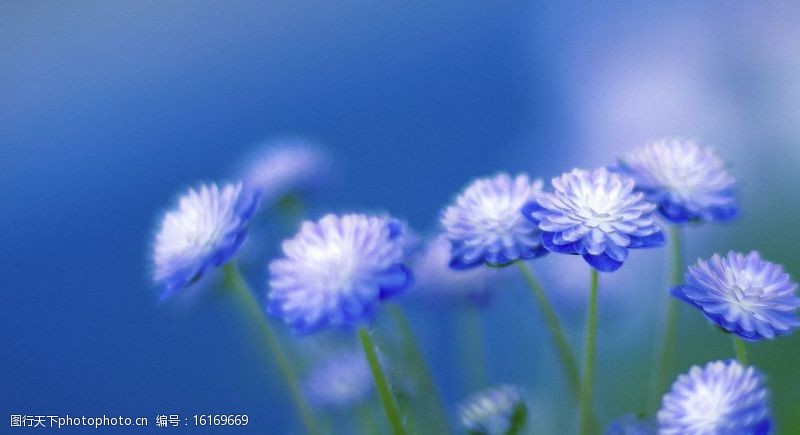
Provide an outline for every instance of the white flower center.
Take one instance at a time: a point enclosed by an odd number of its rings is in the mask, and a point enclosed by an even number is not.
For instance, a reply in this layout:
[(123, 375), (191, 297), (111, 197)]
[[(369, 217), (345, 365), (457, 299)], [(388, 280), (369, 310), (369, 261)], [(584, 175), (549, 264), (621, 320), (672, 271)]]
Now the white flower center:
[(731, 301), (743, 311), (751, 313), (758, 303), (764, 294), (764, 290), (762, 288), (753, 286), (748, 284), (746, 285), (733, 284), (729, 288), (730, 293), (732, 296)]
[(224, 220), (218, 215), (220, 211), (206, 207), (201, 204), (197, 204), (196, 206), (189, 209), (185, 209), (181, 214), (179, 229), (183, 240), (183, 246), (187, 249), (194, 251), (206, 251), (213, 248), (222, 236)]
[(702, 181), (702, 175), (697, 171), (691, 171), (689, 168), (677, 167), (665, 172), (665, 184), (671, 192), (682, 198), (688, 198), (692, 196), (696, 193), (698, 187)]
[(520, 210), (506, 198), (494, 197), (483, 197), (480, 206), (481, 216), (481, 224), (486, 231), (494, 233), (500, 236), (507, 234), (511, 231), (521, 218)]
[(583, 224), (589, 228), (596, 228), (604, 224), (608, 223), (621, 221), (624, 217), (615, 212), (616, 199), (611, 197), (605, 192), (597, 192), (577, 199), (574, 203), (574, 208), (578, 216), (583, 220)]
[(197, 225), (186, 230), (185, 236), (189, 244), (199, 248), (206, 247), (212, 244), (213, 241), (216, 240), (219, 233), (219, 225), (210, 225), (204, 222), (203, 225)]
[(354, 280), (357, 270), (357, 265), (355, 261), (356, 257), (349, 246), (344, 246), (340, 243), (330, 242), (321, 246), (310, 247), (307, 252), (307, 262), (314, 272), (310, 275), (316, 279), (322, 288), (339, 289), (344, 289), (349, 288)]
[(729, 411), (729, 399), (727, 394), (723, 391), (719, 385), (705, 385), (701, 384), (696, 386), (696, 390), (687, 401), (684, 407), (687, 423), (696, 430), (711, 430), (717, 427)]

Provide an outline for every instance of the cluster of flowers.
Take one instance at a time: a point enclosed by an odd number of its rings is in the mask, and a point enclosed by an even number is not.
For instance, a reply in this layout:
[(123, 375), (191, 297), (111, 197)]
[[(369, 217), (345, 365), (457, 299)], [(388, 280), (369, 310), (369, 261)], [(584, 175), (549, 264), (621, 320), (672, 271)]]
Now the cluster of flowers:
[[(504, 173), (472, 182), (441, 214), (442, 233), (429, 241), (416, 257), (416, 273), (425, 288), (458, 288), (458, 292), (471, 300), (483, 300), (495, 277), (497, 268), (555, 253), (580, 256), (596, 271), (610, 273), (622, 267), (632, 249), (661, 247), (667, 242), (660, 221), (669, 225), (729, 221), (737, 215), (734, 178), (713, 151), (686, 140), (656, 141), (620, 158), (617, 166), (592, 170), (575, 169), (552, 179), (549, 188), (523, 174), (512, 176)], [(311, 333), (325, 328), (359, 325), (373, 317), (382, 302), (398, 295), (411, 284), (407, 230), (402, 222), (391, 217), (358, 214), (326, 215), (315, 221), (304, 221), (296, 235), (282, 243), (283, 257), (271, 261), (266, 311), (300, 333)], [(280, 193), (269, 180), (270, 165), (261, 162), (244, 173), (250, 174), (243, 184), (205, 185), (184, 194), (175, 210), (167, 213), (156, 237), (154, 250), (155, 278), (170, 294), (200, 279), (209, 269), (230, 262), (245, 239), (247, 228), (266, 193), (269, 202), (291, 190), (291, 177), (280, 180)], [(772, 339), (800, 325), (796, 314), (800, 301), (795, 295), (796, 285), (780, 266), (766, 261), (755, 251), (745, 255), (733, 252), (699, 261), (686, 272), (685, 283), (672, 289), (671, 294), (699, 309), (711, 322), (746, 340)], [(630, 418), (614, 422), (607, 433), (633, 433), (635, 424), (643, 433), (684, 434), (770, 433), (771, 421), (763, 377), (756, 369), (732, 360), (711, 362), (679, 376), (665, 396), (652, 426)], [(469, 433), (511, 433), (524, 400), (518, 387), (501, 386), (470, 398), (460, 407), (462, 420)], [(343, 382), (329, 381), (343, 371), (367, 373), (367, 366), (345, 358), (324, 367), (308, 384), (326, 400), (353, 391), (364, 394), (353, 379), (370, 379), (358, 374)], [(291, 166), (297, 179), (314, 179), (307, 174), (320, 170), (313, 165), (283, 163), (279, 167)], [(307, 163), (304, 153), (294, 153)]]

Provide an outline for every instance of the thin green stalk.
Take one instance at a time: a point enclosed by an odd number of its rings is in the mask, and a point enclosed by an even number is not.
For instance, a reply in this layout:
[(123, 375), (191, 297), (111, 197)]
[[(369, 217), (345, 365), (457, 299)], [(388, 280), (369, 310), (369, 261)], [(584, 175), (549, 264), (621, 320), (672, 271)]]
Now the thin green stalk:
[(553, 339), (564, 370), (566, 373), (571, 392), (575, 397), (579, 397), (580, 385), (580, 378), (577, 359), (574, 354), (570, 346), (563, 328), (546, 294), (531, 270), (524, 261), (518, 261), (517, 263), (527, 283), (536, 299), (541, 310), (544, 315), (548, 328)]
[(746, 346), (744, 341), (737, 336), (731, 333), (734, 348), (735, 352), (736, 358), (742, 365), (748, 365), (748, 359)]
[(434, 409), (426, 415), (435, 415), (434, 421), (436, 426), (436, 433), (449, 433), (444, 407), (441, 400), (439, 392), (434, 382), (428, 366), (413, 332), (407, 318), (399, 307), (395, 305), (390, 305), (389, 310), (403, 337), (405, 346), (406, 354), (413, 362), (419, 380)]
[(583, 378), (581, 384), (579, 401), (580, 417), (580, 428), (579, 433), (582, 435), (588, 435), (592, 429), (592, 391), (595, 374), (596, 342), (597, 328), (597, 314), (598, 272), (592, 267), (590, 282), (590, 296), (587, 317), (587, 329), (584, 356)]
[(406, 433), (402, 420), (396, 399), (391, 390), (388, 382), (375, 350), (374, 344), (366, 327), (362, 326), (358, 328), (358, 334), (374, 379), (379, 396), (385, 410), (390, 426), (393, 435), (405, 435)]
[[(660, 345), (655, 349), (657, 356), (654, 364), (653, 377), (651, 383), (651, 392), (648, 403), (650, 411), (654, 411), (658, 405), (659, 399), (671, 379), (677, 364), (677, 340), (679, 309), (679, 303), (675, 298), (669, 297), (667, 302), (666, 313), (663, 330), (663, 334), (660, 340)], [(671, 228), (671, 245), (672, 249), (670, 286), (680, 285), (683, 281), (683, 264), (681, 228), (674, 224)]]
[(407, 392), (402, 389), (395, 391), (395, 395), (399, 409), (404, 418), (404, 425), (407, 433), (412, 434), (419, 434), (424, 432), (420, 428), (420, 423), (413, 413), (414, 403), (413, 397)]
[(249, 287), (243, 278), (235, 262), (230, 260), (223, 268), (225, 286), (230, 289), (248, 316), (258, 325), (259, 331), (263, 336), (265, 342), (288, 386), (293, 401), (308, 434), (317, 435), (321, 433), (318, 423), (302, 392), (298, 378), (289, 359), (278, 338), (265, 317), (262, 310)]

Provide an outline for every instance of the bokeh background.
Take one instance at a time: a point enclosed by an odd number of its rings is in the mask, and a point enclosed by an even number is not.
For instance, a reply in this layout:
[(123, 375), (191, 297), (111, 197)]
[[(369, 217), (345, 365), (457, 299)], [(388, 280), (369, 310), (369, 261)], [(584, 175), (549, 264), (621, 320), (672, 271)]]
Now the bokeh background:
[[(121, 415), (154, 417), (159, 414), (247, 413), (260, 433), (299, 433), (284, 386), (268, 359), (255, 355), (230, 302), (213, 291), (187, 302), (159, 303), (149, 277), (149, 248), (160, 215), (180, 191), (199, 181), (230, 179), (235, 166), (257, 141), (279, 134), (307, 135), (324, 144), (338, 162), (337, 176), (308, 203), (304, 214), (316, 218), (326, 211), (383, 210), (405, 219), (422, 235), (433, 234), (441, 208), (472, 178), (501, 170), (522, 171), (547, 179), (575, 166), (594, 167), (613, 163), (616, 155), (656, 137), (679, 135), (715, 145), (740, 181), (742, 217), (733, 224), (689, 229), (686, 256), (691, 260), (718, 252), (757, 249), (800, 278), (800, 259), (797, 255), (800, 184), (800, 4), (794, 2), (696, 2), (587, 4), (566, 2), (366, 2), (352, 1), (186, 2), (6, 2), (0, 3), (0, 298), (0, 409), (4, 414)], [(601, 279), (598, 409), (602, 422), (643, 408), (659, 309), (665, 299), (667, 251), (636, 252), (619, 275)], [(533, 298), (517, 280), (511, 280), (482, 312), (488, 381), (523, 384), (528, 394), (535, 433), (558, 433), (572, 426), (573, 412)], [(455, 403), (475, 388), (465, 376), (458, 311), (402, 300), (456, 426)], [(752, 362), (767, 373), (779, 433), (800, 433), (800, 333), (750, 347)], [(582, 337), (584, 296), (580, 280), (589, 276), (580, 264), (550, 257), (535, 264), (578, 344)], [(685, 308), (681, 316), (679, 369), (731, 356), (730, 341), (708, 325), (696, 311)], [(271, 233), (258, 237), (261, 258), (249, 258), (248, 277), (263, 296), (267, 261), (276, 254), (280, 239), (291, 236), (297, 223), (277, 220)], [(306, 345), (289, 334), (283, 336), (301, 356)]]

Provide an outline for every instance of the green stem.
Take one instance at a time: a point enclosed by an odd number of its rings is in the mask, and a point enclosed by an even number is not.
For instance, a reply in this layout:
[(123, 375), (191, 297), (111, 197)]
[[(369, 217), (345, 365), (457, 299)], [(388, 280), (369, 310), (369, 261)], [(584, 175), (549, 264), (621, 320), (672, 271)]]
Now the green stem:
[(407, 434), (418, 434), (423, 433), (420, 429), (418, 419), (414, 418), (413, 412), (414, 398), (407, 392), (400, 390), (395, 395), (400, 412), (404, 417), (404, 423)]
[(531, 270), (524, 261), (518, 261), (517, 263), (527, 283), (536, 299), (541, 310), (544, 315), (548, 328), (553, 339), (564, 370), (567, 376), (571, 391), (575, 397), (578, 397), (580, 389), (580, 378), (577, 359), (574, 354), (569, 344), (563, 328), (546, 294)]
[[(657, 407), (659, 400), (674, 372), (677, 364), (677, 340), (679, 309), (679, 302), (674, 298), (668, 297), (662, 336), (660, 340), (660, 346), (655, 348), (657, 357), (654, 364), (654, 376), (651, 383), (651, 392), (649, 400), (649, 410), (654, 412)], [(680, 285), (683, 281), (683, 263), (681, 230), (679, 226), (673, 225), (670, 230), (672, 251), (671, 260), (671, 269), (670, 286)]]
[(747, 365), (748, 363), (747, 351), (746, 347), (745, 342), (735, 335), (731, 334), (736, 357), (736, 359), (743, 365)]
[(361, 326), (358, 330), (358, 334), (374, 379), (379, 396), (384, 408), (390, 424), (391, 431), (393, 435), (405, 435), (406, 433), (402, 420), (396, 399), (391, 390), (376, 353), (375, 347), (369, 333), (365, 327)]
[(319, 426), (302, 392), (298, 378), (289, 359), (278, 338), (265, 317), (262, 310), (249, 287), (243, 278), (235, 262), (230, 260), (223, 268), (225, 286), (231, 290), (245, 312), (256, 324), (277, 364), (279, 369), (288, 385), (291, 396), (308, 434), (316, 435), (321, 433)]
[(682, 247), (681, 228), (675, 224), (671, 228), (672, 262), (671, 277), (673, 285), (678, 285), (682, 283), (684, 276), (683, 256)]
[(426, 412), (426, 415), (435, 415), (436, 433), (448, 433), (447, 419), (439, 393), (421, 350), (408, 320), (401, 309), (395, 305), (390, 305), (389, 310), (395, 322), (402, 333), (406, 351), (406, 355), (412, 360), (417, 373), (417, 376), (431, 403), (434, 412)]
[(586, 435), (591, 433), (592, 423), (592, 389), (594, 381), (595, 371), (596, 346), (597, 324), (597, 314), (598, 272), (593, 268), (591, 269), (590, 290), (590, 296), (587, 317), (587, 330), (584, 355), (584, 359), (583, 378), (581, 384), (579, 401), (580, 417), (580, 435)]

